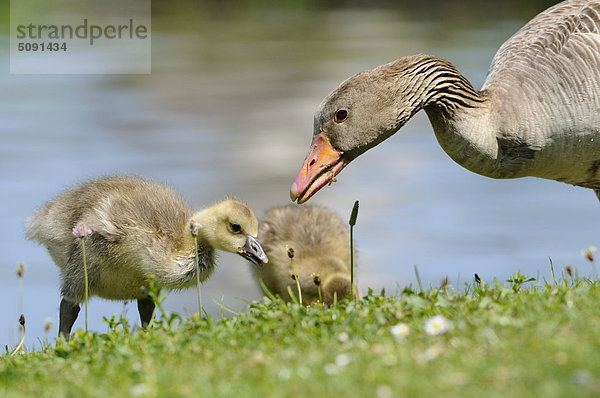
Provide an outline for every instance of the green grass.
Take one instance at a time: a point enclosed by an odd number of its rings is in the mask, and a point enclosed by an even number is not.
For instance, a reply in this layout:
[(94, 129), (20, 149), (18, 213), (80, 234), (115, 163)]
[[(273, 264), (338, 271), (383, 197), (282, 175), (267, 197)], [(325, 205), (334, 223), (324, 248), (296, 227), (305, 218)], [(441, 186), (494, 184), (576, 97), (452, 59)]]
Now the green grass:
[[(317, 305), (306, 308), (276, 300), (250, 304), (250, 311), (234, 317), (217, 320), (184, 319), (175, 314), (162, 314), (149, 330), (138, 330), (115, 318), (107, 321), (110, 332), (102, 334), (78, 330), (70, 341), (58, 340), (55, 345), (41, 351), (0, 356), (0, 397), (136, 397), (400, 397), (559, 397), (598, 396), (600, 392), (600, 282), (568, 278), (557, 283), (533, 284), (517, 274), (506, 284), (473, 284), (463, 293), (438, 288), (418, 293), (408, 288), (398, 296), (388, 297), (371, 292), (361, 303), (347, 300), (328, 310)], [(454, 326), (444, 334), (430, 337), (424, 330), (425, 321), (435, 315), (443, 315)], [(400, 322), (408, 324), (412, 330), (408, 337), (398, 341), (390, 331), (391, 327)]]

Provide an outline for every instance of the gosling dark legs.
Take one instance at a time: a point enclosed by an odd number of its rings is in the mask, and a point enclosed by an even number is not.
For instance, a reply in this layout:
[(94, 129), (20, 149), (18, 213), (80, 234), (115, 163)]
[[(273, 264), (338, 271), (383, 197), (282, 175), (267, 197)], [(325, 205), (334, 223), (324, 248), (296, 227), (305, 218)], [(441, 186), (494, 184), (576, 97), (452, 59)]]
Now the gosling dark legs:
[(138, 311), (139, 311), (142, 327), (146, 328), (150, 322), (152, 318), (155, 306), (155, 305), (151, 298), (147, 297), (148, 298), (142, 298), (137, 300)]
[[(72, 327), (79, 314), (80, 310), (79, 304), (70, 302), (63, 297), (60, 304), (59, 325), (59, 331), (58, 335), (68, 338), (71, 332)], [(138, 309), (140, 316), (142, 326), (146, 327), (151, 321), (155, 306), (151, 298), (147, 298), (137, 299)]]
[(70, 334), (73, 325), (78, 316), (80, 309), (79, 304), (71, 302), (63, 298), (60, 303), (59, 326), (59, 331), (58, 335), (68, 338)]

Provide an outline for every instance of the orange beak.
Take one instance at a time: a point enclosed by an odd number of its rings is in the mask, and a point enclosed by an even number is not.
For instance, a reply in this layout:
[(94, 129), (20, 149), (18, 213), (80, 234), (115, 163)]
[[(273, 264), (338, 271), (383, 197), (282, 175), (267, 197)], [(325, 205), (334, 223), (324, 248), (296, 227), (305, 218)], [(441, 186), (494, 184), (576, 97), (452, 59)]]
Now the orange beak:
[(333, 148), (328, 138), (322, 132), (314, 137), (310, 150), (299, 173), (291, 187), (290, 194), (292, 201), (296, 201), (300, 204), (305, 202), (321, 188), (326, 185), (336, 181), (335, 176), (349, 163), (342, 158), (343, 152)]

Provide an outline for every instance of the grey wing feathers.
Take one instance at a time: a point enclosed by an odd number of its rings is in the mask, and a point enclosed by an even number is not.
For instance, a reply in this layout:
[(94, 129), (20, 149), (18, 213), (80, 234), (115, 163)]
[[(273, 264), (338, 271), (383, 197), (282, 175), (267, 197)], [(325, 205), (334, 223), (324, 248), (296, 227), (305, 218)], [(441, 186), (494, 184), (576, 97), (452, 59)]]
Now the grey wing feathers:
[(597, 66), (600, 55), (600, 1), (573, 0), (560, 3), (539, 14), (516, 33), (500, 47), (491, 64), (488, 77), (483, 89), (496, 84), (502, 85), (502, 80), (506, 77), (508, 68), (513, 74), (518, 74), (521, 69), (525, 74), (529, 68), (545, 70), (545, 64), (550, 74), (553, 70), (560, 69), (560, 65), (555, 66), (555, 62), (579, 65), (583, 68), (589, 68), (593, 65)]

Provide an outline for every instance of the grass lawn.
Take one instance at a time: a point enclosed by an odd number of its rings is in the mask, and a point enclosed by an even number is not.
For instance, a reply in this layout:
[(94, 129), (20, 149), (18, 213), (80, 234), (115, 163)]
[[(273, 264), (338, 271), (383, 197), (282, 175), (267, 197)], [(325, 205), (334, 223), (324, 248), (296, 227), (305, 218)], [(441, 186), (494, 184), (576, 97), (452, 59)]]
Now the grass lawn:
[(371, 292), (358, 304), (345, 301), (329, 308), (318, 305), (306, 307), (266, 298), (264, 303), (252, 303), (248, 312), (229, 318), (214, 320), (183, 319), (176, 314), (159, 313), (152, 329), (140, 330), (116, 318), (108, 321), (111, 330), (105, 334), (77, 331), (69, 342), (61, 340), (39, 352), (18, 352), (11, 356), (8, 347), (0, 358), (0, 397), (365, 397), (571, 397), (600, 396), (600, 282), (568, 277), (558, 282), (528, 282), (517, 273), (509, 283), (474, 283), (458, 294), (454, 289), (407, 289), (400, 295), (391, 297)]

